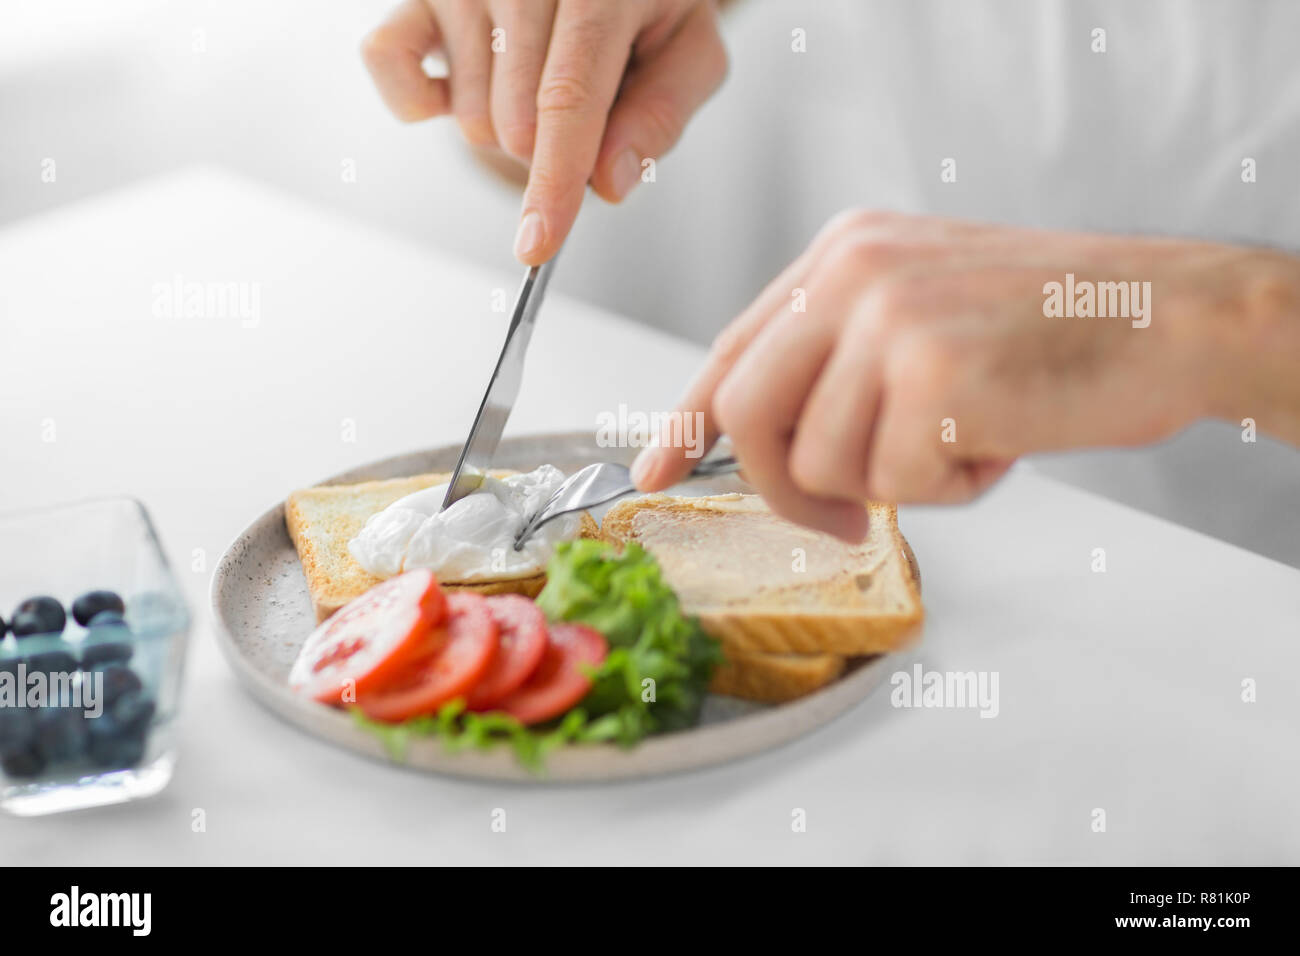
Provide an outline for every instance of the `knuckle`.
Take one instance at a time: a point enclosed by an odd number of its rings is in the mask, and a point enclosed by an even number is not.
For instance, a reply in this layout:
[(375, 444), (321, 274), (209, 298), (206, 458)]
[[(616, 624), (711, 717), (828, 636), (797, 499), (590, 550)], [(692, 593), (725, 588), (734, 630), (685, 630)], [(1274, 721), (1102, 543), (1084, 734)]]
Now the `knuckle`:
[[(848, 282), (856, 286), (865, 301), (869, 300), (875, 287), (891, 281), (891, 274), (903, 260), (898, 247), (891, 242), (852, 236), (832, 243), (816, 255), (821, 275), (828, 277), (829, 288)], [(815, 286), (820, 284), (814, 279)]]
[(833, 244), (852, 233), (855, 229), (854, 221), (858, 211), (851, 209), (839, 212), (829, 219), (818, 233), (814, 240), (814, 245), (820, 245)]
[(738, 322), (732, 322), (723, 329), (714, 339), (710, 349), (710, 358), (712, 362), (730, 365), (743, 353), (748, 341), (747, 330)]
[(884, 282), (868, 291), (854, 320), (857, 330), (865, 338), (876, 341), (889, 339), (902, 330), (911, 326), (917, 313), (916, 304), (916, 291), (912, 282), (905, 280)]
[(868, 233), (855, 235), (845, 240), (843, 245), (844, 253), (858, 271), (873, 274), (887, 273), (898, 263), (900, 255), (900, 245), (894, 240)]
[(567, 114), (584, 112), (592, 107), (596, 98), (589, 80), (572, 73), (557, 73), (545, 78), (539, 86), (536, 103), (539, 114)]
[(828, 221), (819, 235), (820, 240), (832, 242), (843, 241), (859, 235), (886, 233), (894, 229), (902, 214), (884, 210), (857, 208), (852, 208), (838, 213)]
[(887, 232), (895, 230), (904, 217), (896, 211), (871, 208), (859, 208), (851, 211), (851, 224), (856, 230), (864, 232)]
[(917, 331), (897, 338), (895, 344), (888, 352), (884, 376), (888, 388), (906, 388), (909, 392), (923, 394), (933, 397), (947, 393), (957, 373), (960, 356), (947, 338), (937, 333)]
[(712, 411), (722, 431), (731, 436), (733, 440), (742, 440), (753, 433), (757, 420), (756, 408), (744, 386), (733, 377), (729, 376), (720, 386), (714, 396)]

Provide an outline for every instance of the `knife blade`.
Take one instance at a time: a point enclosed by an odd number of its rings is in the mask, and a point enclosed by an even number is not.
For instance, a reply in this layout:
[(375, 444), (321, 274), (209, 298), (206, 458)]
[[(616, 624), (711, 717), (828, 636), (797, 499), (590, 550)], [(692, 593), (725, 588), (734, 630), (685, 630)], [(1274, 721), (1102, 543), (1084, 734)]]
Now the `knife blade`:
[(555, 262), (554, 258), (539, 266), (530, 267), (526, 272), (518, 293), (504, 345), (458, 462), (442, 506), (443, 510), (477, 489), (488, 471), (521, 385), (525, 358), (532, 332)]

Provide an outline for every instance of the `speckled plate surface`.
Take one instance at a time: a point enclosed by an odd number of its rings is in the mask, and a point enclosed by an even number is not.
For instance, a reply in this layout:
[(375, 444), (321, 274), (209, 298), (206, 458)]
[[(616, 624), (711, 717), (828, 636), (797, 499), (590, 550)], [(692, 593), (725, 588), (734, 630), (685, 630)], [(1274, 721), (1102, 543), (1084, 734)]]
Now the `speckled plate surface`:
[[(462, 777), (527, 781), (597, 781), (623, 779), (691, 769), (742, 757), (783, 743), (830, 721), (865, 697), (883, 680), (887, 665), (882, 657), (862, 663), (816, 694), (784, 705), (765, 706), (717, 696), (709, 697), (700, 727), (687, 731), (650, 738), (628, 751), (611, 745), (571, 745), (549, 755), (543, 778), (518, 766), (508, 746), (485, 752), (447, 753), (436, 739), (413, 740), (402, 761), (413, 768)], [(315, 626), (307, 585), (285, 526), (282, 503), (276, 504), (250, 524), (222, 556), (214, 576), (211, 595), (218, 642), (239, 679), (254, 697), (278, 715), (307, 732), (364, 755), (383, 760), (391, 759), (378, 739), (357, 727), (347, 714), (292, 694), (284, 683), (301, 644)], [(635, 450), (597, 447), (590, 431), (518, 437), (502, 440), (495, 462), (497, 467), (527, 470), (548, 462), (569, 473), (596, 460), (630, 460)], [(326, 483), (345, 483), (453, 469), (460, 449), (455, 445), (388, 458), (330, 478)], [(673, 489), (680, 494), (710, 494), (750, 490), (740, 479), (731, 476)]]

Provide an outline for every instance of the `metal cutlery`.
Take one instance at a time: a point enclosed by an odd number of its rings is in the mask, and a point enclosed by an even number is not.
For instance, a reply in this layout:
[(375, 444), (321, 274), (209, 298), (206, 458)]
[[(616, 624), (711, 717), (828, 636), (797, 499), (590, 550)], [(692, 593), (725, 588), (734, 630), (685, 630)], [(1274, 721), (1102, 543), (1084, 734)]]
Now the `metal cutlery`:
[(540, 266), (530, 267), (526, 272), (518, 293), (503, 348), (458, 461), (442, 506), (443, 510), (477, 489), (488, 472), (508, 418), (519, 393), (526, 354), (532, 332), (555, 262), (555, 257)]
[[(515, 538), (514, 550), (521, 550), (524, 542), (541, 527), (552, 520), (566, 514), (589, 509), (627, 495), (636, 490), (631, 480), (629, 468), (625, 465), (607, 462), (592, 464), (581, 469), (565, 480), (542, 508), (527, 521)], [(737, 472), (740, 466), (735, 458), (729, 456), (701, 462), (693, 469), (686, 480), (716, 477)]]

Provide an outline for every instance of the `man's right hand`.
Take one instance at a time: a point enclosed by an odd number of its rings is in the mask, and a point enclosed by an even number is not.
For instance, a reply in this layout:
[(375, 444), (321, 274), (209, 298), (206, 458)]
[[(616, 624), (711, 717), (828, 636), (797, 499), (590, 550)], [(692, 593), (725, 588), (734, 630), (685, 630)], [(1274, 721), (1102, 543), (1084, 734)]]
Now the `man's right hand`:
[[(364, 59), (387, 106), (401, 119), (409, 122), (454, 114), (467, 141), (478, 146), (496, 146), (530, 167), (514, 253), (524, 264), (539, 264), (554, 256), (573, 225), (588, 182), (606, 201), (620, 202), (640, 180), (643, 160), (658, 158), (676, 142), (690, 118), (724, 80), (727, 63), (712, 0), (407, 0), (363, 42)], [(430, 78), (422, 67), (424, 57), (439, 51), (448, 60), (448, 77)]]

